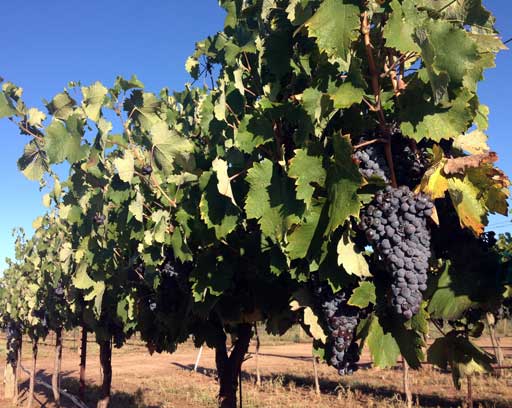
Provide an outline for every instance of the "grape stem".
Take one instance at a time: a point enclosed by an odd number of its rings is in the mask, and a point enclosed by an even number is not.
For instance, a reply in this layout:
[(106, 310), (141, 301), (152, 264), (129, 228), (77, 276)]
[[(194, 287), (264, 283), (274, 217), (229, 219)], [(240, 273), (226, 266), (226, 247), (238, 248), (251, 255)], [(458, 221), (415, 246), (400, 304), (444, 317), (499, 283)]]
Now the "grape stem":
[(385, 145), (385, 154), (391, 176), (391, 183), (393, 187), (397, 188), (397, 182), (394, 167), (391, 148), (391, 136), (388, 125), (387, 126), (385, 117), (381, 102), (381, 89), (379, 81), (379, 74), (377, 70), (373, 54), (373, 46), (371, 42), (370, 31), (370, 25), (367, 11), (365, 11), (362, 16), (361, 31), (364, 37), (364, 42), (366, 50), (371, 78), (371, 82), (376, 104), (375, 109), (377, 113), (379, 122), (379, 127), (382, 133), (388, 141)]
[(356, 150), (369, 145), (376, 143), (388, 143), (389, 141), (388, 139), (378, 138), (370, 140), (369, 140), (353, 146), (353, 149)]

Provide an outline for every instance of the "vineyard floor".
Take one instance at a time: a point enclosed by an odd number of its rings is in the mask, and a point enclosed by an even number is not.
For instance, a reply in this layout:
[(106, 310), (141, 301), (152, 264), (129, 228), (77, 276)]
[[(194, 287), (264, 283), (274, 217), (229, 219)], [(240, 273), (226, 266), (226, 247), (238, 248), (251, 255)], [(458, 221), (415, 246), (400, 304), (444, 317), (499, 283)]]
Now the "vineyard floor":
[[(307, 343), (291, 343), (261, 346), (259, 361), (263, 384), (258, 388), (255, 384), (256, 365), (254, 355), (244, 363), (243, 400), (245, 408), (282, 407), (286, 408), (377, 407), (403, 407), (402, 382), (402, 372), (399, 368), (384, 370), (369, 368), (368, 355), (363, 353), (362, 368), (352, 376), (341, 378), (330, 368), (323, 364), (318, 366), (322, 396), (315, 395), (311, 346)], [(214, 355), (212, 350), (204, 349), (197, 373), (192, 370), (198, 351), (189, 345), (184, 345), (175, 354), (149, 355), (145, 348), (134, 345), (113, 352), (113, 393), (112, 408), (189, 408), (215, 407), (217, 387), (215, 376)], [(410, 379), (416, 407), (465, 407), (466, 383), (459, 392), (453, 388), (450, 375), (427, 366), (419, 371), (411, 371)], [(504, 375), (499, 379), (492, 376), (480, 376), (474, 379), (472, 385), (475, 407), (512, 407), (512, 370), (504, 370)], [(76, 395), (78, 388), (78, 369), (79, 355), (76, 350), (65, 349), (63, 361), (63, 388)], [(100, 374), (97, 350), (91, 344), (88, 360), (87, 373), (88, 385), (86, 401), (92, 408), (97, 397)], [(42, 346), (38, 363), (38, 378), (49, 382), (53, 363), (51, 347)], [(51, 394), (39, 384), (36, 388), (36, 407), (53, 408)], [(24, 376), (22, 380), (22, 396), (21, 407), (25, 405), (28, 377)], [(0, 408), (11, 408), (10, 402), (0, 399)], [(63, 397), (63, 407), (68, 408), (74, 407), (70, 401)], [(26, 354), (22, 365), (28, 368), (30, 355)], [(502, 345), (512, 347), (512, 339), (505, 339)], [(482, 343), (491, 344), (483, 338)], [(0, 396), (4, 392), (0, 386)], [(506, 364), (511, 364), (510, 357)]]

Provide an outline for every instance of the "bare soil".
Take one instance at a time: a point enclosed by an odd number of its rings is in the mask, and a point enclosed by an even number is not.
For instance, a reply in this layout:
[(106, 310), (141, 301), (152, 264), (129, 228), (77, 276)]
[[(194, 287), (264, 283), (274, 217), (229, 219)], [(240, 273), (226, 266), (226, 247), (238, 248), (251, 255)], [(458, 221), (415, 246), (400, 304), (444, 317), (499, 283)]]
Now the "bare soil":
[[(363, 353), (360, 370), (351, 376), (339, 377), (335, 371), (324, 364), (319, 365), (321, 396), (315, 395), (311, 343), (291, 343), (289, 344), (263, 345), (260, 350), (259, 364), (262, 377), (262, 387), (255, 386), (256, 369), (253, 346), (250, 350), (251, 354), (243, 366), (243, 403), (244, 408), (279, 407), (309, 408), (346, 407), (404, 407), (402, 389), (402, 372), (399, 365), (394, 369), (382, 370), (371, 367), (368, 352)], [(113, 352), (113, 391), (112, 408), (148, 408), (215, 407), (217, 387), (213, 350), (204, 349), (197, 372), (191, 371), (197, 356), (197, 350), (187, 343), (174, 354), (149, 354), (145, 348), (135, 343)], [(411, 371), (410, 380), (416, 406), (427, 407), (465, 407), (467, 394), (465, 381), (461, 390), (456, 390), (452, 384), (451, 375), (426, 365), (421, 370)], [(474, 407), (512, 408), (512, 370), (505, 369), (501, 378), (489, 375), (476, 376), (472, 382)], [(75, 350), (65, 349), (62, 367), (63, 377), (63, 388), (76, 395), (78, 391), (78, 375), (79, 353)], [(86, 403), (91, 407), (95, 407), (101, 375), (96, 347), (90, 347), (87, 370), (88, 385)], [(37, 377), (49, 383), (53, 365), (52, 348), (42, 345), (38, 365)], [(53, 408), (52, 395), (39, 384), (36, 388), (36, 407)], [(28, 377), (24, 375), (21, 382), (22, 394), (20, 404), (25, 405)], [(512, 338), (502, 339), (502, 345), (511, 349), (506, 349), (504, 354), (512, 354)], [(0, 399), (0, 406), (4, 408), (12, 408), (12, 402)], [(64, 397), (62, 403), (64, 408), (73, 407), (72, 403)], [(30, 357), (27, 353), (24, 357), (23, 365), (28, 368)], [(480, 343), (488, 345), (490, 341), (483, 339)], [(4, 391), (0, 386), (0, 398)]]

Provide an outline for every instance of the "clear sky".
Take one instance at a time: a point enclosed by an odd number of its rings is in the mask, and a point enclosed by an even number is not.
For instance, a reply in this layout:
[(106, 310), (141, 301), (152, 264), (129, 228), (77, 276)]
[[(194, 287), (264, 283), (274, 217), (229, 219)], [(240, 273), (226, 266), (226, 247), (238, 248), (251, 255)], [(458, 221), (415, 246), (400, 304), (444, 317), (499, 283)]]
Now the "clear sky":
[[(135, 74), (144, 82), (148, 90), (156, 92), (162, 88), (181, 89), (190, 78), (184, 68), (185, 59), (194, 51), (194, 43), (219, 30), (223, 25), (224, 13), (215, 0), (87, 0), (55, 0), (42, 2), (38, 0), (2, 0), (2, 23), (0, 27), (0, 76), (24, 88), (24, 97), (29, 106), (40, 106), (43, 98), (49, 99), (64, 88), (69, 81), (80, 81), (86, 85), (98, 80), (110, 86), (118, 74), (127, 77)], [(3, 119), (0, 123), (0, 168), (4, 198), (0, 202), (0, 272), (4, 266), (4, 258), (13, 254), (12, 228), (21, 226), (30, 232), (32, 220), (44, 212), (37, 183), (28, 181), (17, 169), (16, 160), (21, 154), (26, 141), (9, 122)], [(498, 154), (500, 158), (499, 166), (512, 176), (512, 138), (510, 134), (512, 115), (509, 99), (512, 94), (512, 51), (507, 51), (498, 56), (498, 67), (487, 72), (485, 81), (480, 87), (481, 101), (491, 107), (489, 136), (491, 146)], [(498, 27), (504, 39), (512, 38), (512, 3), (504, 0), (483, 1), (498, 16)], [(505, 225), (506, 217), (493, 217), (490, 224), (499, 232), (512, 231), (512, 226)]]

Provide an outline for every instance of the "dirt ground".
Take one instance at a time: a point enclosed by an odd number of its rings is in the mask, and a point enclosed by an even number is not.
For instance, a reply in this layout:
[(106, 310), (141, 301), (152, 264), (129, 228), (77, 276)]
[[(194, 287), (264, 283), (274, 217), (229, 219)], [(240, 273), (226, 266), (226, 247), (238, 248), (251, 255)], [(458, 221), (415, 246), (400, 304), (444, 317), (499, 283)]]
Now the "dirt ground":
[[(321, 393), (320, 397), (315, 394), (311, 345), (307, 343), (292, 343), (261, 346), (259, 360), (262, 382), (260, 387), (256, 387), (256, 359), (253, 353), (243, 366), (243, 404), (244, 408), (283, 407), (289, 408), (366, 407), (403, 407), (402, 372), (398, 364), (395, 369), (383, 370), (371, 368), (367, 351), (363, 354), (361, 369), (353, 375), (340, 378), (333, 369), (323, 364), (318, 365)], [(149, 355), (146, 348), (132, 345), (113, 352), (113, 408), (150, 408), (215, 407), (217, 389), (213, 350), (204, 349), (197, 373), (192, 370), (198, 351), (190, 345), (184, 345), (174, 354)], [(465, 407), (467, 393), (465, 382), (461, 391), (454, 389), (450, 373), (442, 373), (428, 365), (418, 371), (411, 371), (410, 382), (416, 407)], [(503, 370), (503, 378), (487, 375), (474, 378), (472, 384), (475, 407), (512, 408), (512, 370)], [(79, 353), (65, 348), (62, 367), (63, 375), (62, 387), (73, 394), (77, 395)], [(88, 385), (86, 403), (91, 407), (95, 406), (101, 376), (96, 347), (90, 347), (87, 370)], [(42, 346), (38, 363), (38, 378), (49, 382), (53, 365), (52, 348)], [(53, 408), (52, 397), (44, 387), (37, 385), (35, 407)], [(21, 406), (25, 405), (28, 377), (24, 376), (21, 383), (22, 395)], [(12, 408), (10, 401), (0, 399), (0, 408)], [(63, 408), (75, 406), (64, 397), (62, 403)], [(23, 366), (29, 367), (29, 354), (24, 356)], [(512, 346), (512, 338), (502, 341), (503, 346)], [(505, 354), (512, 354), (512, 348), (505, 350)], [(484, 339), (482, 343), (491, 344)]]

